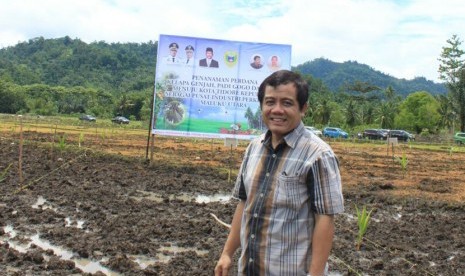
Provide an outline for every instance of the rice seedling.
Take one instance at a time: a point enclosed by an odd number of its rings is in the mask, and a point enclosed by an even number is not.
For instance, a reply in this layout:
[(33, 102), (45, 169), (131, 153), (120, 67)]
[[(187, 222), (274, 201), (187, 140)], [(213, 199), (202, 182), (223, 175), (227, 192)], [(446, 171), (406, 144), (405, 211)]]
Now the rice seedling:
[(82, 131), (79, 136), (78, 145), (80, 148), (81, 146), (81, 145), (84, 141), (84, 134)]
[(9, 164), (0, 174), (0, 183), (4, 181), (6, 178), (6, 176), (9, 170), (12, 165), (13, 164)]
[(65, 134), (61, 136), (60, 136), (58, 140), (58, 150), (59, 148), (60, 152), (63, 152), (65, 150), (66, 146), (66, 134)]
[(405, 153), (406, 152), (402, 152), (402, 158), (396, 157), (396, 159), (399, 163), (401, 167), (404, 177), (407, 170), (407, 166), (409, 161)]
[(107, 134), (106, 131), (102, 131), (100, 134), (101, 142), (102, 145), (105, 144), (106, 138), (107, 138)]
[(364, 236), (368, 228), (371, 214), (373, 210), (373, 209), (368, 212), (365, 205), (362, 209), (361, 212), (355, 204), (355, 206), (357, 216), (358, 228), (358, 232), (356, 242), (356, 250), (359, 251), (361, 247), (363, 239)]

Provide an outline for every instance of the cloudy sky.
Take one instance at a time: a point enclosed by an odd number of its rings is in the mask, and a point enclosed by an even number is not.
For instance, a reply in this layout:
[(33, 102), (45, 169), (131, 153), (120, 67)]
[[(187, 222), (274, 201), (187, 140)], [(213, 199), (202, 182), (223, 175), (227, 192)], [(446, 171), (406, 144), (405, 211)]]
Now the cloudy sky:
[[(419, 75), (438, 82), (438, 58), (447, 41), (456, 33), (461, 40), (465, 40), (465, 1), (460, 0), (253, 0), (58, 0), (0, 0), (0, 48), (11, 46), (35, 37), (58, 38), (68, 35), (72, 38), (78, 38), (88, 43), (96, 41), (115, 42), (140, 42), (157, 41), (160, 34), (189, 36), (250, 42), (292, 44), (292, 66), (323, 57), (338, 62), (351, 60), (368, 65), (377, 70), (398, 78), (411, 79)], [(465, 49), (465, 44), (460, 48)]]

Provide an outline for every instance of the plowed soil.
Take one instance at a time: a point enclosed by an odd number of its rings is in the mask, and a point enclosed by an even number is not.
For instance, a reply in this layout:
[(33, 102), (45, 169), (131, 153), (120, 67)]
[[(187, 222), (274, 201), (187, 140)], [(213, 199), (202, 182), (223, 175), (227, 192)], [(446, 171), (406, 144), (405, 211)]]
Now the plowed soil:
[[(230, 193), (247, 142), (241, 141), (237, 147), (225, 146), (221, 140), (193, 139), (155, 136), (153, 148), (147, 148), (147, 137), (142, 131), (139, 135), (119, 130), (108, 136), (86, 134), (85, 139), (79, 139), (79, 132), (67, 134), (65, 143), (58, 143), (64, 132), (42, 132), (31, 129), (24, 131), (22, 141), (18, 132), (4, 130), (0, 134), (0, 269), (2, 275), (212, 275), (214, 266), (227, 236), (227, 229), (212, 218), (211, 213), (229, 223), (235, 208), (234, 201), (220, 201), (202, 202), (199, 198), (212, 198)], [(392, 149), (382, 142), (350, 141), (328, 141), (338, 156), (342, 174), (346, 211), (336, 217), (337, 229), (330, 261), (331, 275), (465, 275), (465, 186), (463, 178), (465, 153), (450, 151), (449, 146), (431, 148), (414, 143), (397, 145)], [(370, 223), (360, 250), (355, 247), (358, 228), (355, 206), (372, 210)], [(101, 265), (97, 271), (87, 270), (78, 264), (81, 259)], [(409, 162), (403, 170), (399, 160), (403, 157)], [(71, 256), (60, 255), (59, 250), (70, 252)]]

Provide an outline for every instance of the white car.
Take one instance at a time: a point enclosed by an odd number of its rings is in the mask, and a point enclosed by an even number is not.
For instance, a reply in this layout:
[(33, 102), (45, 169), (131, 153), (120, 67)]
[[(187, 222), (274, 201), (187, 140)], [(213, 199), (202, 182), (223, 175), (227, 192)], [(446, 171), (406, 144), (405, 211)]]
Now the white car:
[(305, 126), (306, 129), (312, 132), (316, 135), (320, 137), (322, 137), (322, 131), (317, 129), (317, 128), (310, 126)]

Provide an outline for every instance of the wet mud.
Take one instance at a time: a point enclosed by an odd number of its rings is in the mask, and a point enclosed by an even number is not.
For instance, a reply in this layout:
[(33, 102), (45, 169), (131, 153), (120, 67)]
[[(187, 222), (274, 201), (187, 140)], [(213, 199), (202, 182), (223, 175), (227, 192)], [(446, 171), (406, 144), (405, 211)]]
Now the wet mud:
[[(246, 143), (242, 141), (237, 148), (226, 147), (219, 141), (166, 138), (157, 137), (150, 163), (143, 157), (146, 151), (145, 139), (132, 136), (108, 139), (105, 143), (92, 142), (90, 138), (84, 146), (78, 147), (77, 140), (70, 137), (66, 147), (59, 147), (44, 133), (26, 133), (22, 148), (21, 172), (19, 168), (19, 141), (17, 135), (2, 134), (0, 138), (0, 174), (0, 207), (0, 270), (6, 275), (211, 275), (227, 236), (227, 229), (212, 218), (212, 213), (229, 224), (235, 208), (235, 201), (227, 201)], [(426, 150), (400, 145), (395, 152), (389, 152), (385, 145), (366, 143), (345, 143), (330, 141), (340, 161), (344, 190), (346, 211), (336, 217), (336, 234), (330, 261), (331, 275), (465, 275), (465, 233), (463, 226), (465, 219), (465, 190), (463, 178), (465, 154)], [(373, 210), (369, 226), (360, 250), (356, 250), (355, 244), (358, 230), (355, 206)], [(395, 158), (403, 151), (409, 156), (408, 170), (402, 170)]]

